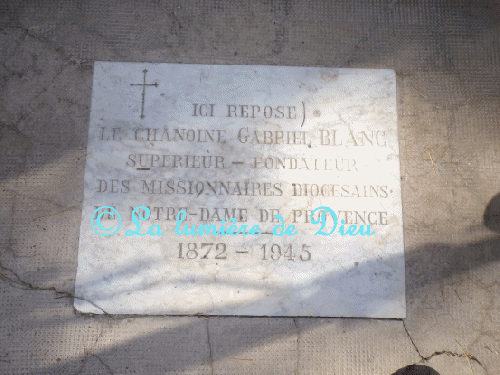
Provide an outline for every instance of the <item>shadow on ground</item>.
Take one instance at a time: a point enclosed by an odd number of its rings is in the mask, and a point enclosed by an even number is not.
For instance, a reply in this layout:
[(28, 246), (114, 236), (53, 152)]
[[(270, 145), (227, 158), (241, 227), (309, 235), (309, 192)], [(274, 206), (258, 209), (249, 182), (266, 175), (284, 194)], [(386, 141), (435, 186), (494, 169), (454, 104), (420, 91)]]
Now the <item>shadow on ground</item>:
[[(193, 317), (189, 323), (135, 339), (98, 351), (99, 358), (110, 359), (117, 356), (130, 359), (130, 363), (122, 363), (123, 369), (115, 369), (119, 374), (127, 366), (134, 367), (134, 346), (147, 344), (161, 356), (162, 351), (174, 352), (187, 349), (195, 341), (207, 341), (207, 353), (193, 353), (193, 356), (170, 367), (162, 362), (162, 358), (151, 357), (151, 365), (162, 371), (182, 371), (236, 356), (253, 348), (288, 337), (297, 335), (297, 321), (307, 321), (307, 330), (330, 323), (335, 320), (348, 329), (367, 319), (346, 318), (342, 319), (330, 318), (236, 318), (242, 322), (241, 328), (235, 329), (231, 323), (224, 328), (224, 319), (236, 319), (232, 317)], [(481, 267), (488, 264), (500, 261), (500, 238), (496, 235), (481, 241), (458, 245), (432, 243), (406, 251), (406, 285), (408, 301), (424, 298), (424, 286), (435, 288), (438, 294), (439, 285), (461, 274)], [(496, 195), (485, 209), (484, 225), (493, 230), (498, 230), (498, 217), (500, 217), (500, 195)], [(430, 367), (412, 365), (399, 370), (392, 375), (440, 375)], [(87, 358), (74, 358), (64, 365), (48, 366), (39, 373), (58, 373), (64, 368), (84, 368)], [(165, 343), (173, 341), (166, 337), (179, 337), (179, 344), (171, 347), (166, 347)], [(195, 338), (187, 332), (197, 332), (205, 335)], [(252, 335), (253, 340), (248, 340), (248, 334), (258, 331), (259, 335)], [(230, 346), (223, 343), (231, 337)], [(218, 328), (216, 333), (210, 333), (211, 328)], [(94, 319), (110, 319), (112, 318), (101, 316)], [(117, 321), (123, 317), (114, 317)], [(335, 278), (343, 276), (337, 274)], [(262, 325), (268, 327), (263, 330)], [(271, 320), (274, 324), (268, 324)]]
[[(150, 366), (163, 372), (168, 371), (181, 371), (193, 368), (200, 365), (208, 365), (210, 360), (218, 360), (231, 357), (257, 346), (286, 337), (297, 335), (295, 321), (309, 321), (308, 328), (313, 328), (332, 321), (332, 319), (284, 318), (269, 319), (265, 318), (239, 319), (245, 323), (244, 327), (219, 330), (213, 339), (212, 344), (209, 337), (202, 337), (194, 338), (189, 332), (204, 332), (208, 334), (210, 327), (231, 318), (212, 317), (208, 318), (194, 318), (187, 324), (117, 344), (98, 352), (99, 357), (111, 360), (116, 357), (125, 358), (124, 363), (117, 366), (115, 373), (124, 373), (126, 366), (133, 366), (134, 359), (145, 355), (150, 361)], [(456, 276), (500, 260), (500, 238), (496, 236), (481, 241), (457, 245), (434, 243), (424, 245), (414, 249), (408, 249), (406, 253), (406, 285), (408, 301), (415, 300), (423, 297), (422, 286), (432, 286), (438, 292), (439, 284)], [(463, 36), (457, 32), (458, 37), (463, 37), (465, 41), (473, 41), (481, 39), (469, 36), (484, 29), (489, 31), (497, 16), (489, 24), (486, 16), (490, 11), (479, 12), (481, 17), (473, 17), (468, 15), (469, 10), (463, 2), (446, 2), (444, 6), (438, 6), (438, 11), (428, 10), (432, 14), (440, 14), (439, 23), (432, 17), (428, 17), (429, 21), (424, 31), (425, 39), (433, 42), (431, 48), (439, 48), (439, 55), (446, 57), (442, 59), (436, 59), (436, 65), (444, 62), (445, 68), (433, 68), (450, 75), (459, 75), (463, 73), (458, 61), (454, 67), (454, 48), (459, 48), (465, 45), (451, 38), (452, 32), (460, 29), (467, 29), (467, 35)], [(30, 148), (29, 139), (14, 126), (7, 125), (0, 129), (0, 139), (4, 152), (0, 159), (8, 168), (3, 169), (0, 179), (9, 178), (31, 170), (35, 167), (53, 162), (54, 156), (48, 154), (43, 150), (39, 152), (32, 152), (36, 157), (37, 163), (27, 163)], [(419, 45), (404, 34), (401, 36), (395, 32), (401, 30), (407, 32), (414, 29), (415, 25), (401, 22), (402, 26), (389, 24), (389, 28), (404, 43), (395, 43), (393, 49), (388, 50), (383, 43), (375, 44), (377, 40), (367, 45), (365, 35), (354, 47), (351, 59), (347, 62), (347, 66), (361, 67), (365, 63), (374, 68), (377, 55), (377, 50), (382, 51), (380, 55), (385, 58), (384, 62), (389, 66), (393, 66), (391, 53), (400, 54), (399, 50), (405, 47), (414, 49)], [(49, 30), (38, 35), (44, 38), (53, 33), (60, 35), (60, 39), (56, 39), (55, 45), (59, 47), (65, 45), (59, 40), (65, 40), (68, 35), (72, 35), (70, 31), (79, 21), (90, 19), (92, 23), (95, 17), (89, 17), (85, 11), (93, 7), (83, 5), (76, 13), (68, 11), (64, 8), (54, 13), (61, 17), (61, 21), (56, 22), (62, 26), (56, 29), (44, 27), (44, 23), (38, 30)], [(180, 354), (184, 351), (189, 349), (191, 343), (207, 339), (207, 348), (205, 353), (193, 353), (186, 361), (165, 365), (161, 356), (167, 351)], [(497, 195), (486, 208), (484, 216), (484, 223), (486, 227), (496, 232), (500, 232), (500, 195)], [(70, 367), (84, 369), (86, 358), (72, 358), (68, 362), (47, 366), (36, 372), (51, 374), (72, 372), (66, 370)], [(117, 19), (103, 17), (107, 22), (102, 22), (102, 30), (110, 28), (112, 36), (123, 35), (122, 30), (111, 26), (120, 24), (119, 20), (123, 17), (123, 12), (110, 10), (109, 15), (116, 15)], [(427, 366), (409, 366), (397, 371), (394, 375), (438, 374)], [(123, 43), (117, 46), (108, 39), (100, 35), (100, 30), (91, 35), (99, 38), (101, 44), (112, 46), (117, 50), (121, 48), (125, 51), (129, 50), (130, 37), (116, 39)], [(16, 13), (8, 12), (1, 12), (8, 18), (2, 22), (6, 26), (19, 28), (23, 26), (17, 13), (22, 11), (16, 9)], [(252, 341), (245, 339), (244, 335), (261, 327), (263, 322), (272, 322), (277, 324), (269, 324), (269, 329), (263, 331), (259, 330), (260, 335)], [(79, 134), (72, 127), (68, 126), (68, 134), (61, 138), (70, 138), (72, 133), (76, 133), (72, 137), (77, 140), (86, 139), (86, 129), (83, 125)], [(99, 49), (92, 44), (88, 41), (79, 40), (75, 44), (89, 50)], [(336, 319), (347, 327), (360, 323), (361, 319)], [(465, 74), (459, 77), (465, 80), (470, 80), (469, 72), (476, 73), (476, 66), (471, 65), (471, 70), (465, 70)], [(225, 340), (223, 336), (230, 333), (233, 338), (230, 345), (222, 345), (221, 342)], [(164, 339), (171, 336), (179, 339), (179, 345), (164, 345), (174, 341)], [(46, 131), (41, 126), (37, 126), (33, 132), (37, 136)], [(385, 23), (381, 22), (373, 27), (376, 36)], [(452, 17), (446, 17), (446, 6), (453, 7)], [(480, 94), (484, 91), (473, 89), (481, 86), (472, 85), (470, 91)], [(430, 60), (422, 59), (422, 67), (428, 68)], [(329, 57), (319, 63), (330, 63), (329, 50), (324, 55)], [(448, 22), (440, 22), (451, 19), (457, 28), (452, 28)], [(408, 70), (398, 67), (398, 74), (402, 72), (408, 74)], [(491, 80), (492, 71), (483, 75)], [(103, 52), (100, 56), (104, 59), (110, 57)], [(61, 120), (54, 121), (51, 115), (46, 117), (53, 123)], [(30, 25), (35, 25), (35, 32), (39, 24), (33, 21)], [(26, 362), (32, 361), (27, 351)], [(136, 17), (138, 22), (144, 23), (142, 17)], [(150, 350), (159, 357), (146, 354)], [(397, 60), (397, 67), (406, 66)], [(468, 13), (463, 17), (458, 17), (458, 13)], [(133, 24), (135, 20), (131, 17), (127, 22)], [(13, 137), (18, 137), (19, 142), (12, 142)], [(398, 6), (397, 2), (391, 2), (391, 7)], [(84, 124), (88, 122), (86, 118), (78, 123)], [(17, 233), (9, 234), (9, 238), (14, 238)], [(176, 15), (175, 20), (181, 29), (179, 20)], [(99, 319), (112, 320), (107, 317), (96, 317)], [(340, 46), (345, 45), (349, 47), (349, 43), (339, 43)], [(86, 141), (80, 141), (79, 145), (84, 146)], [(82, 12), (82, 16), (75, 16), (78, 12)], [(23, 4), (20, 2), (10, 2), (14, 4)], [(57, 323), (56, 319), (47, 317), (53, 321)], [(47, 17), (44, 12), (39, 12), (43, 16)], [(190, 30), (188, 26), (181, 30)], [(162, 38), (150, 38), (158, 41)], [(49, 6), (41, 4), (40, 8)], [(364, 54), (365, 49), (371, 53)], [(479, 121), (476, 127), (482, 126)], [(407, 18), (412, 19), (409, 12)], [(1, 362), (2, 367), (8, 365)], [(496, 14), (493, 8), (491, 14)], [(353, 11), (353, 17), (358, 15)], [(139, 374), (142, 369), (136, 369)], [(155, 27), (155, 34), (159, 34)], [(379, 40), (386, 40), (383, 36)], [(154, 13), (149, 16), (154, 18)], [(226, 52), (221, 52), (221, 57)], [(328, 279), (323, 281), (328, 284)], [(496, 61), (492, 55), (492, 61)], [(495, 84), (489, 86), (495, 88)], [(202, 59), (208, 58), (203, 55)], [(339, 31), (340, 36), (344, 35)], [(231, 42), (226, 43), (232, 46)], [(328, 35), (325, 40), (329, 40)], [(196, 50), (199, 48), (190, 48)], [(245, 18), (241, 19), (246, 22)]]
[(392, 374), (393, 375), (439, 375), (439, 373), (431, 368), (427, 366), (413, 365), (409, 366), (407, 366), (399, 370)]

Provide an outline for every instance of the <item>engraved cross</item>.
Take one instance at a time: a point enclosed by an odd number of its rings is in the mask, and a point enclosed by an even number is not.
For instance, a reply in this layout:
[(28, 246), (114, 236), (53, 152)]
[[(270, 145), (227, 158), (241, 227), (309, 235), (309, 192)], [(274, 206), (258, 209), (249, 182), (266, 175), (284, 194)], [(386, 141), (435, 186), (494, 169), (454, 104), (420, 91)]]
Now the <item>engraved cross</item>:
[(142, 100), (141, 115), (141, 119), (145, 118), (144, 112), (145, 96), (145, 92), (146, 86), (151, 86), (158, 87), (158, 83), (155, 82), (154, 84), (146, 84), (146, 75), (148, 71), (145, 68), (142, 72), (144, 73), (144, 76), (143, 83), (139, 84), (129, 84), (132, 86), (141, 86), (143, 87), (142, 96)]

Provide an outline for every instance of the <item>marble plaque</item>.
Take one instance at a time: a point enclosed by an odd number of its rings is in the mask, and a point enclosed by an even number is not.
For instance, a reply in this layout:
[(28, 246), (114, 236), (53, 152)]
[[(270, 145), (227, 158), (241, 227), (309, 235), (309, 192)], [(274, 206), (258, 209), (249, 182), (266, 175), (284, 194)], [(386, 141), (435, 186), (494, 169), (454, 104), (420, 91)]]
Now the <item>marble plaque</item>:
[(75, 308), (83, 313), (154, 314), (405, 318), (404, 251), (396, 102), (396, 79), (394, 70), (375, 70), (266, 66), (228, 66), (95, 62), (84, 188), (84, 198), (79, 245)]

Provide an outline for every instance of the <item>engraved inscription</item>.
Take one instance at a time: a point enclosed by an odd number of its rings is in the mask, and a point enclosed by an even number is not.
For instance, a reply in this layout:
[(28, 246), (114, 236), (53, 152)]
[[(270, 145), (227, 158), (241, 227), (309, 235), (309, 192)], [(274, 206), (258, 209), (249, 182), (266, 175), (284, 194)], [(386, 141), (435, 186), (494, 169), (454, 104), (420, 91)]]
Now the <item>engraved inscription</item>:
[(143, 83), (141, 84), (129, 84), (132, 86), (142, 86), (142, 94), (141, 113), (141, 119), (143, 119), (145, 118), (144, 111), (145, 100), (146, 86), (153, 86), (156, 88), (158, 87), (158, 83), (155, 82), (154, 84), (148, 84), (146, 83), (146, 79), (147, 69), (145, 69), (142, 71), (144, 74)]
[[(133, 314), (299, 316), (403, 318), (405, 314), (403, 239), (394, 71), (270, 66), (223, 66), (96, 62), (90, 120), (76, 290), (75, 308), (82, 312), (103, 313), (95, 306), (104, 306), (109, 314)], [(93, 213), (102, 219), (101, 232), (92, 230), (91, 219)], [(141, 110), (138, 114), (138, 87), (141, 91)]]

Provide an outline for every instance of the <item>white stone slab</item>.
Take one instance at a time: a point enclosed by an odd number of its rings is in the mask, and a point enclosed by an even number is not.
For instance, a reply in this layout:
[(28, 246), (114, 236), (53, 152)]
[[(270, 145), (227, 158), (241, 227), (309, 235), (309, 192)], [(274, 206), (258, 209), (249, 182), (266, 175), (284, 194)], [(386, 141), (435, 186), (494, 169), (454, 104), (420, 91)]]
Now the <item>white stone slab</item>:
[[(75, 307), (82, 312), (124, 314), (180, 314), (405, 318), (404, 254), (396, 109), (396, 83), (394, 71), (266, 66), (223, 66), (96, 62), (95, 66), (76, 286)], [(175, 234), (175, 217), (182, 207), (188, 214), (182, 225), (222, 225), (221, 220), (234, 217), (237, 225), (259, 225), (263, 235), (230, 235), (191, 236)], [(340, 222), (332, 235), (315, 235), (321, 226), (310, 222), (310, 210), (327, 206), (348, 224), (369, 225), (373, 235), (342, 236), (339, 232)], [(125, 232), (136, 228), (131, 219), (131, 207), (148, 206), (152, 216), (141, 223), (141, 234), (154, 225), (160, 225), (163, 235), (126, 236)], [(121, 216), (121, 222), (103, 217), (102, 225), (118, 232), (108, 236), (100, 236), (92, 229), (93, 211), (99, 206), (113, 206)], [(297, 235), (276, 236), (271, 233), (276, 224), (269, 221), (277, 214), (282, 215), (287, 225), (295, 225)], [(323, 232), (330, 232), (333, 222), (331, 214), (329, 220)]]

